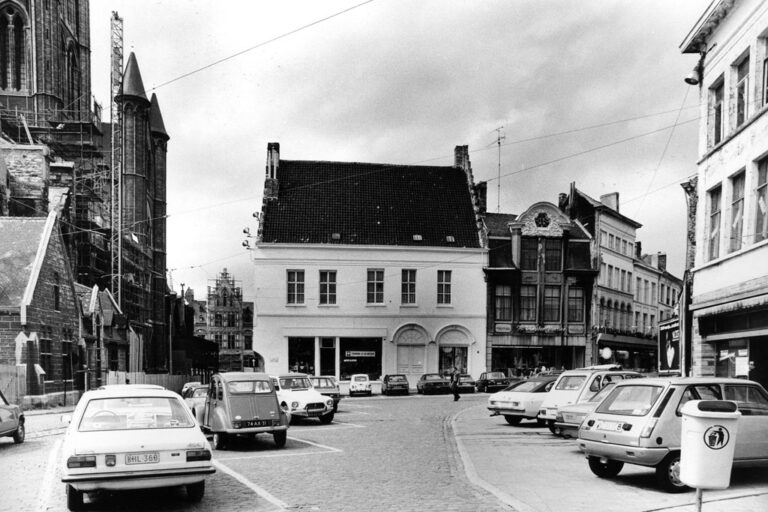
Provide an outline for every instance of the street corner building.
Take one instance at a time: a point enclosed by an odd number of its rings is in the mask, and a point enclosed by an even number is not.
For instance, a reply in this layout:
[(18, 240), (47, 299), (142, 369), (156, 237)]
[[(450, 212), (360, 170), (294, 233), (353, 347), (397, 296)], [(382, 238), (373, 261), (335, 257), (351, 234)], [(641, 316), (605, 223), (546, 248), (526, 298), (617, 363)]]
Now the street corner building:
[(699, 87), (700, 114), (697, 175), (682, 185), (695, 209), (690, 215), (696, 221), (689, 224), (689, 271), (692, 276), (690, 309), (692, 313), (691, 354), (691, 370), (694, 375), (750, 378), (768, 386), (768, 4), (765, 0), (713, 1), (686, 36), (680, 47), (683, 53), (696, 55), (697, 62), (686, 82)]
[(333, 375), (345, 381), (352, 374), (363, 373), (375, 380), (388, 373), (406, 374), (412, 388), (424, 372), (444, 372), (458, 365), (472, 375), (486, 370), (486, 287), (482, 269), (487, 265), (486, 234), (481, 215), (480, 193), (474, 183), (467, 146), (456, 146), (454, 166), (426, 166), (318, 161), (282, 160), (278, 143), (268, 143), (265, 186), (256, 246), (252, 250), (256, 290), (253, 349), (264, 361), (266, 373), (298, 371), (316, 375)]
[(9, 399), (27, 406), (66, 402), (67, 391), (72, 396), (74, 370), (79, 367), (80, 352), (78, 344), (80, 321), (80, 311), (70, 265), (62, 237), (56, 212), (52, 212), (46, 217), (25, 218), (15, 217), (0, 217), (0, 365), (7, 388), (3, 391)]

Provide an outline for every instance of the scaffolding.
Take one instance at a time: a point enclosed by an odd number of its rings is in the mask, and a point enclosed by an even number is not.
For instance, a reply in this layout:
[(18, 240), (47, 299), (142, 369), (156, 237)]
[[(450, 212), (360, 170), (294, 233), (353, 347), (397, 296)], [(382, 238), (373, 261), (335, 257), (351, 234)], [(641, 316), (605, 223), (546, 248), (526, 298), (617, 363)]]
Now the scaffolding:
[(122, 307), (122, 189), (121, 185), (122, 159), (122, 134), (121, 113), (116, 98), (119, 93), (122, 80), (123, 60), (123, 19), (113, 10), (111, 21), (111, 98), (110, 113), (111, 135), (111, 189), (110, 200), (111, 234), (110, 244), (111, 256), (111, 289), (119, 307)]

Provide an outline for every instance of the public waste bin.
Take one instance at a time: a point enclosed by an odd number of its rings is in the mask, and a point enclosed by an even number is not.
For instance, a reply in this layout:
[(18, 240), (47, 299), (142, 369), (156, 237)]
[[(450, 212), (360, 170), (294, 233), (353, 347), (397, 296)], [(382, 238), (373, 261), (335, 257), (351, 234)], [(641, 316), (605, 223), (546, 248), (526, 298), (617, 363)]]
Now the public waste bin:
[(695, 400), (687, 402), (681, 410), (682, 416), (680, 480), (688, 486), (699, 489), (724, 489), (729, 487), (738, 424), (738, 420), (741, 415), (733, 401)]

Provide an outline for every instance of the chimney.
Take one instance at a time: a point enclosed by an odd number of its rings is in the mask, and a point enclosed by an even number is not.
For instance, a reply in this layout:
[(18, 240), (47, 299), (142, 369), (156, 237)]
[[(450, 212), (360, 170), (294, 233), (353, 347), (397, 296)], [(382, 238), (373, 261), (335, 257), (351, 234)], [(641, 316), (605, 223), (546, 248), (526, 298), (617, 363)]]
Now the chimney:
[(267, 151), (266, 172), (267, 178), (276, 179), (276, 176), (279, 164), (280, 154), (280, 144), (276, 142), (270, 142), (267, 146)]
[(565, 193), (560, 193), (558, 197), (558, 206), (561, 211), (565, 213), (568, 213), (568, 195)]
[(667, 257), (666, 253), (661, 252), (657, 252), (657, 268), (662, 271), (666, 271)]
[(640, 241), (636, 241), (635, 244), (635, 255), (637, 259), (642, 259), (642, 245)]
[(600, 202), (619, 213), (619, 192), (613, 192), (611, 193), (600, 196)]
[(475, 186), (475, 190), (476, 194), (479, 211), (480, 214), (483, 215), (487, 212), (487, 181), (481, 181)]
[(454, 153), (454, 166), (462, 169), (466, 172), (468, 172), (470, 168), (470, 164), (467, 144), (462, 146), (456, 146)]

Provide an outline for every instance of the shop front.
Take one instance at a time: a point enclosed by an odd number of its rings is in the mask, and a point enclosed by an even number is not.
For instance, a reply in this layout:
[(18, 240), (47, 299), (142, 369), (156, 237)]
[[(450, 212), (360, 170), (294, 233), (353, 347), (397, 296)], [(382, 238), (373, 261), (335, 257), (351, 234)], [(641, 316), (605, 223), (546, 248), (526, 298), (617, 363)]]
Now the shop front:
[(382, 338), (374, 337), (288, 337), (288, 353), (289, 371), (317, 375), (327, 375), (336, 376), (341, 380), (348, 380), (351, 375), (360, 373), (368, 375), (371, 380), (380, 379), (382, 371)]
[(634, 370), (642, 372), (652, 372), (657, 371), (657, 351), (658, 343), (656, 339), (619, 335), (604, 333), (598, 333), (597, 338), (597, 351), (599, 364), (615, 364), (620, 365), (625, 369)]

